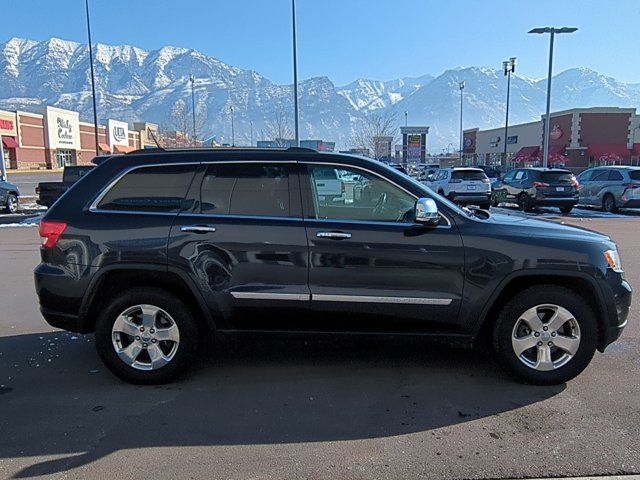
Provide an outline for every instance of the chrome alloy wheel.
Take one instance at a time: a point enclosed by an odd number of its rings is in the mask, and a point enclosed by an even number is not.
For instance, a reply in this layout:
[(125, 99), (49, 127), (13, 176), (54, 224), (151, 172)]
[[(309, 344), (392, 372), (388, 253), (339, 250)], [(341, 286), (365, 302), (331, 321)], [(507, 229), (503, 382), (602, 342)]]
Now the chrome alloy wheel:
[(128, 365), (139, 370), (156, 370), (167, 364), (175, 357), (180, 341), (179, 329), (172, 317), (165, 310), (153, 305), (143, 304), (130, 307), (119, 315), (112, 328), (112, 344), (119, 358)]
[(515, 323), (512, 334), (512, 345), (514, 352), (521, 362), (528, 367), (540, 371), (549, 371), (557, 369), (568, 363), (578, 351), (581, 339), (580, 329), (578, 323), (572, 314), (566, 309), (560, 306), (552, 304), (541, 304), (526, 310)]

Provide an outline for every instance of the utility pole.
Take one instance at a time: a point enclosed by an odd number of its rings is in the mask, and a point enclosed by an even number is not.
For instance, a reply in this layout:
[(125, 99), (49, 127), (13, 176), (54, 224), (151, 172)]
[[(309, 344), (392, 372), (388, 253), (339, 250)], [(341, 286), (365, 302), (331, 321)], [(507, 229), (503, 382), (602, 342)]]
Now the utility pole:
[(234, 111), (233, 106), (230, 106), (231, 120), (231, 125), (232, 143), (232, 147), (235, 147), (235, 139), (234, 120)]
[(92, 48), (89, 6), (88, 0), (85, 0), (86, 16), (88, 39), (88, 43), (90, 62), (90, 71), (92, 95), (94, 126), (95, 146), (95, 150), (96, 156), (99, 156), (98, 122), (97, 117), (96, 96), (95, 85), (94, 66)]
[(506, 166), (507, 160), (507, 146), (508, 130), (509, 114), (510, 92), (510, 86), (511, 74), (515, 72), (515, 68), (517, 63), (516, 57), (511, 57), (508, 61), (504, 61), (503, 64), (504, 75), (507, 76), (507, 88), (506, 111), (505, 127), (504, 140), (504, 154), (503, 158), (504, 166)]
[(250, 120), (250, 145), (252, 148), (254, 143), (253, 138), (253, 122), (254, 121)]
[(405, 127), (409, 126), (408, 125), (408, 112), (406, 109), (404, 113), (405, 119)]
[(293, 74), (294, 106), (294, 120), (295, 142), (295, 146), (300, 147), (299, 126), (299, 115), (298, 92), (298, 83), (297, 60), (297, 51), (296, 28), (296, 1), (292, 0), (292, 22), (293, 44)]
[(196, 120), (195, 103), (195, 99), (194, 88), (195, 78), (193, 74), (190, 74), (189, 81), (190, 79), (191, 87), (192, 107), (193, 129), (193, 139), (192, 143), (194, 148), (196, 145)]
[(459, 155), (460, 165), (462, 165), (463, 155), (463, 93), (465, 86), (465, 82), (461, 81), (458, 86), (460, 91), (460, 124), (459, 128), (460, 146), (460, 153)]

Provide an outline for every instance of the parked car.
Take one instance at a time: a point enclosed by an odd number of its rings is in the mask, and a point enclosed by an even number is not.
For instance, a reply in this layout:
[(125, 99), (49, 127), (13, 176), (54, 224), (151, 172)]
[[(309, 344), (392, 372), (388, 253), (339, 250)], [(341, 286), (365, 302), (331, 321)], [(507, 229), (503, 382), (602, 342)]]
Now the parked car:
[(571, 171), (562, 169), (528, 168), (519, 168), (509, 172), (494, 186), (492, 203), (496, 206), (501, 203), (517, 203), (521, 210), (528, 211), (540, 206), (558, 207), (562, 213), (569, 213), (578, 202), (578, 182)]
[(465, 205), (472, 204), (478, 205), (482, 208), (489, 209), (491, 200), (491, 188), (489, 178), (480, 168), (458, 167), (438, 169), (427, 183), (431, 189), (453, 201), (456, 203)]
[(583, 205), (597, 206), (608, 212), (614, 212), (619, 208), (635, 208), (640, 207), (640, 167), (612, 166), (596, 167), (583, 171), (578, 177), (579, 185), (579, 203)]
[(40, 182), (36, 187), (35, 191), (38, 196), (37, 203), (43, 206), (49, 207), (61, 196), (76, 182), (84, 175), (93, 169), (95, 165), (83, 165), (79, 166), (65, 166), (63, 172), (62, 182)]
[(14, 213), (17, 211), (19, 204), (19, 196), (20, 198), (19, 190), (17, 186), (7, 181), (0, 178), (0, 208), (3, 208), (6, 213)]
[[(76, 332), (95, 332), (95, 345), (102, 360), (114, 374), (132, 383), (158, 383), (170, 381), (192, 363), (198, 347), (210, 332), (234, 334), (324, 332), (428, 335), (469, 346), (488, 338), (501, 364), (523, 382), (552, 385), (570, 380), (585, 369), (594, 354), (616, 340), (625, 326), (631, 300), (631, 289), (625, 278), (614, 241), (593, 231), (542, 220), (461, 208), (411, 178), (376, 161), (355, 156), (321, 153), (311, 150), (206, 149), (167, 151), (155, 148), (110, 158), (84, 177), (46, 212), (40, 224), (41, 260), (34, 273), (41, 312), (50, 325)], [(351, 204), (324, 200), (314, 178), (329, 167), (366, 177), (368, 194)]]
[(400, 164), (396, 163), (391, 163), (393, 164), (389, 164), (390, 167), (395, 169), (408, 176), (409, 176), (409, 174), (405, 168)]
[(422, 182), (428, 181), (430, 176), (438, 170), (440, 166), (436, 164), (430, 164), (426, 165), (421, 165), (418, 172), (417, 179)]
[(501, 174), (499, 170), (495, 167), (487, 165), (481, 165), (483, 166), (478, 166), (478, 168), (482, 169), (485, 173), (489, 179), (492, 186), (496, 184), (500, 179), (501, 178)]
[(327, 167), (315, 170), (313, 174), (313, 178), (315, 183), (315, 187), (320, 199), (323, 201), (334, 202), (344, 202), (344, 192), (345, 182), (339, 177), (337, 169), (327, 166)]

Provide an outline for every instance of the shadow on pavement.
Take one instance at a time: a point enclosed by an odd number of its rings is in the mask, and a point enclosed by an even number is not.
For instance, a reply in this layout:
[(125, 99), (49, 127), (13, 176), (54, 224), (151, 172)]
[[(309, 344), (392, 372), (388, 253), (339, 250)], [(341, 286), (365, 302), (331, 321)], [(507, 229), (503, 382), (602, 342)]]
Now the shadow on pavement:
[[(517, 384), (480, 353), (437, 347), (423, 340), (341, 337), (301, 338), (225, 338), (211, 345), (188, 376), (170, 385), (150, 387), (131, 386), (116, 379), (104, 368), (95, 354), (92, 336), (73, 336), (66, 332), (0, 337), (0, 429), (2, 436), (0, 460), (22, 458), (30, 465), (15, 473), (15, 478), (57, 473), (95, 461), (115, 451), (151, 447), (268, 444), (338, 441), (393, 436), (436, 429), (504, 412), (547, 399), (561, 392), (566, 387), (536, 387)], [(57, 457), (44, 460), (25, 457)]]

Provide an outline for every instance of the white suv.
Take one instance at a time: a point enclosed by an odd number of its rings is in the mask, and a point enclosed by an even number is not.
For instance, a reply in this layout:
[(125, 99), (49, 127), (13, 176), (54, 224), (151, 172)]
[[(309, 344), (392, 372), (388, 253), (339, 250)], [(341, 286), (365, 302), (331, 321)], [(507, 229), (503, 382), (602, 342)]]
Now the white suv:
[(490, 181), (484, 171), (478, 168), (458, 167), (453, 168), (445, 168), (436, 170), (426, 184), (433, 190), (453, 201), (460, 204), (473, 204), (485, 209), (489, 209), (491, 198), (491, 188)]

